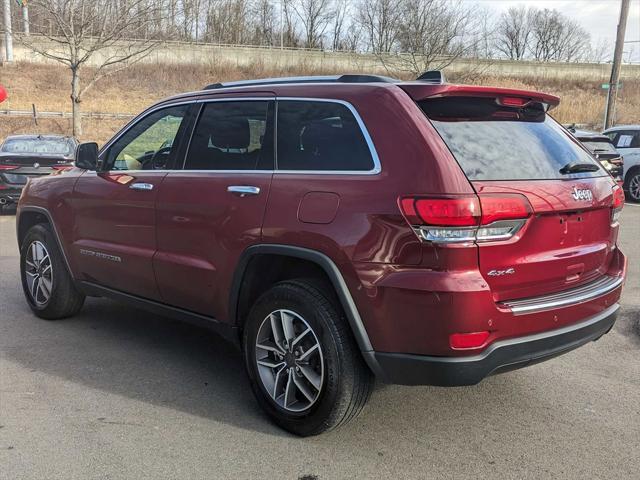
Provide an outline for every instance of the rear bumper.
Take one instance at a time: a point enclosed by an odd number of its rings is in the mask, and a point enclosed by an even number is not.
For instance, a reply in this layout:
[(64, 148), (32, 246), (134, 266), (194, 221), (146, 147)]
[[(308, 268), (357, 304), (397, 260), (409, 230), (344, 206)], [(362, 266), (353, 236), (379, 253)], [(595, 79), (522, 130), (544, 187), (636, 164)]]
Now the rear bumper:
[(11, 186), (11, 187), (0, 189), (0, 204), (4, 205), (7, 204), (17, 204), (20, 198), (22, 190), (22, 187), (15, 187)]
[(487, 376), (523, 367), (549, 359), (567, 352), (599, 338), (610, 330), (615, 322), (619, 305), (614, 304), (602, 312), (578, 323), (561, 328), (540, 333), (495, 342), (480, 354), (466, 357), (443, 357), (393, 353), (365, 352), (366, 360), (380, 379), (388, 383), (414, 385), (460, 386), (477, 384)]

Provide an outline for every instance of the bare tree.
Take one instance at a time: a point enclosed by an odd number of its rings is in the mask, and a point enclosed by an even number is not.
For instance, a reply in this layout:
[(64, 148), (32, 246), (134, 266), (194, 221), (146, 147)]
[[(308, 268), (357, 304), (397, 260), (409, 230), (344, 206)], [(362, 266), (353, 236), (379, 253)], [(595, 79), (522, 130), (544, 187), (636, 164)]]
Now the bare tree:
[[(71, 94), (73, 121), (73, 135), (82, 135), (80, 104), (85, 93), (101, 78), (119, 71), (140, 60), (150, 53), (158, 42), (152, 40), (133, 42), (121, 42), (124, 37), (135, 36), (140, 30), (146, 28), (146, 24), (140, 22), (140, 18), (152, 18), (151, 11), (154, 7), (143, 0), (130, 0), (119, 5), (107, 0), (33, 0), (30, 5), (37, 8), (53, 21), (53, 33), (44, 35), (54, 47), (44, 45), (30, 36), (20, 38), (23, 44), (38, 54), (66, 65), (71, 71)], [(84, 68), (92, 59), (97, 68), (92, 69), (82, 85), (81, 74)]]
[(396, 44), (400, 22), (402, 17), (404, 0), (360, 0), (358, 7), (358, 15), (356, 20), (366, 34), (368, 43), (368, 47), (373, 53), (380, 54), (390, 53)]
[(275, 37), (275, 11), (274, 4), (269, 0), (255, 0), (251, 6), (251, 17), (252, 29), (254, 33), (252, 43), (259, 45), (274, 45)]
[(398, 43), (401, 54), (391, 59), (391, 67), (406, 72), (418, 75), (427, 70), (434, 69), (442, 69), (449, 65), (458, 58), (466, 54), (474, 48), (480, 19), (473, 7), (469, 7), (461, 3), (455, 3), (445, 0), (405, 0), (403, 4), (403, 20), (399, 28)]
[(351, 4), (344, 0), (338, 0), (334, 2), (333, 14), (332, 37), (331, 47), (333, 51), (345, 49), (345, 46), (343, 41), (346, 27), (345, 23), (348, 19), (350, 15), (350, 10)]
[(323, 48), (325, 34), (334, 14), (332, 10), (330, 0), (292, 0), (291, 6), (302, 25), (303, 29), (304, 46), (307, 48)]
[(569, 19), (556, 10), (543, 9), (535, 11), (532, 22), (532, 35), (531, 50), (534, 59), (538, 61), (577, 61), (584, 57), (590, 43), (590, 35), (576, 22)]
[(524, 59), (527, 52), (529, 42), (532, 34), (533, 20), (535, 13), (533, 9), (521, 6), (519, 7), (511, 7), (501, 15), (496, 27), (496, 46), (497, 50), (511, 60), (520, 60)]

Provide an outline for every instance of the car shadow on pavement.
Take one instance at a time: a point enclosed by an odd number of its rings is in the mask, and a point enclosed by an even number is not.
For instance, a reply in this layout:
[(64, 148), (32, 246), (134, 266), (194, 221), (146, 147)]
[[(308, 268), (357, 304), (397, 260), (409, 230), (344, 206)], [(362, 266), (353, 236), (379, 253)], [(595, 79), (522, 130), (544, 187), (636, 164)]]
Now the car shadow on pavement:
[[(164, 318), (104, 299), (88, 299), (82, 311), (74, 318), (53, 322), (48, 322), (38, 319), (29, 312), (21, 312), (20, 319), (9, 320), (19, 332), (12, 332), (35, 343), (35, 347), (3, 346), (3, 352), (6, 359), (17, 362), (24, 367), (107, 392), (213, 420), (232, 424), (238, 427), (273, 434), (287, 435), (270, 423), (255, 401), (245, 374), (241, 354), (235, 347), (210, 331)], [(23, 305), (22, 299), (16, 295), (16, 301)]]

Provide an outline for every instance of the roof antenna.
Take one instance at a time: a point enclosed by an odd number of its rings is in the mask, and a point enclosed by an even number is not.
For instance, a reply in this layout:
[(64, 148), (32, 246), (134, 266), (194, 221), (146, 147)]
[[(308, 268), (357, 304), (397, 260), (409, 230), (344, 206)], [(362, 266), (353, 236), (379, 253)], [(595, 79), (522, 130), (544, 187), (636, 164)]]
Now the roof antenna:
[(431, 83), (441, 84), (446, 83), (446, 80), (443, 72), (439, 70), (429, 70), (420, 75), (416, 80)]

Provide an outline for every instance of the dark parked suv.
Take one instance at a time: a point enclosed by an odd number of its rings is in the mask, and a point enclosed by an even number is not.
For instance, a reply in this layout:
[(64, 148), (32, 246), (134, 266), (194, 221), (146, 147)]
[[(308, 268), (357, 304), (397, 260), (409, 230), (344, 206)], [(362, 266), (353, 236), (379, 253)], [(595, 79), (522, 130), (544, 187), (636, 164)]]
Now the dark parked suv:
[(547, 114), (559, 98), (537, 92), (347, 75), (220, 84), (162, 101), (139, 115), (99, 151), (94, 143), (79, 146), (75, 170), (28, 182), (20, 201), (17, 218), (23, 288), (27, 301), (37, 316), (53, 320), (76, 314), (87, 295), (111, 297), (162, 314), (215, 329), (242, 348), (246, 369), (258, 402), (280, 426), (299, 435), (313, 435), (349, 421), (362, 409), (370, 394), (374, 377), (395, 384), (472, 385), (491, 375), (548, 359), (602, 337), (614, 325), (627, 262), (617, 246), (618, 218), (625, 199), (621, 188), (572, 136)]

